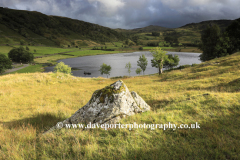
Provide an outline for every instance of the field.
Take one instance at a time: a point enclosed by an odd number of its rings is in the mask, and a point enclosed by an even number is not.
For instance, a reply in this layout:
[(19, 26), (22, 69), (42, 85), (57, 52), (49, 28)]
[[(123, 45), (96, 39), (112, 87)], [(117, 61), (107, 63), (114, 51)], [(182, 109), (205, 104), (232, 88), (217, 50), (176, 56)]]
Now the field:
[(79, 78), (68, 75), (49, 73), (31, 73), (13, 74), (0, 76), (0, 151), (0, 159), (225, 159), (239, 159), (240, 155), (240, 150), (239, 146), (240, 142), (240, 92), (240, 63), (240, 52), (233, 55), (212, 60), (204, 63), (180, 70), (176, 70), (165, 72), (161, 75), (141, 76), (121, 79), (128, 87), (130, 91), (136, 91), (151, 107), (151, 111), (126, 118), (121, 121), (121, 124), (132, 124), (135, 122), (138, 124), (175, 124), (200, 124), (200, 128), (194, 129), (168, 129), (164, 130), (159, 128), (155, 129), (111, 129), (107, 130), (101, 129), (82, 130), (78, 129), (63, 129), (44, 135), (42, 133), (57, 123), (69, 117), (90, 100), (92, 94), (95, 90), (100, 89), (118, 80), (118, 78), (113, 79), (95, 78)]

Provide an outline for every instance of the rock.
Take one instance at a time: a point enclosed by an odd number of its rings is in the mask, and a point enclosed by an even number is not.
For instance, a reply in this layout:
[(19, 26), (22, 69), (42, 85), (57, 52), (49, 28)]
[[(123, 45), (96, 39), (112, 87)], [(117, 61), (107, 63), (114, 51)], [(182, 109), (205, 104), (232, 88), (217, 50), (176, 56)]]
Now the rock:
[[(125, 117), (134, 115), (138, 113), (145, 112), (150, 110), (150, 106), (134, 91), (130, 93), (127, 86), (120, 80), (100, 90), (96, 90), (93, 94), (89, 102), (69, 118), (63, 121), (61, 125), (64, 127), (67, 124), (89, 124), (91, 121), (91, 124), (115, 124)], [(49, 130), (51, 131), (57, 128), (56, 126), (52, 128)]]

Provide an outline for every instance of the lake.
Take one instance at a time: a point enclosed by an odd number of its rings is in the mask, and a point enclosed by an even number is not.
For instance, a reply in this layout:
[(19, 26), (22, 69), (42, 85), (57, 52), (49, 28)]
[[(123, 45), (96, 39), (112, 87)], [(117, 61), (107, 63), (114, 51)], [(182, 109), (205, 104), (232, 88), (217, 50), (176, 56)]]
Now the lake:
[[(141, 52), (126, 53), (110, 54), (100, 55), (88, 56), (73, 58), (65, 59), (57, 61), (58, 62), (63, 62), (71, 67), (79, 69), (81, 70), (78, 70), (72, 71), (73, 75), (79, 77), (99, 77), (99, 76), (108, 78), (107, 77), (107, 75), (101, 75), (99, 70), (101, 65), (104, 63), (111, 66), (112, 67), (109, 78), (111, 77), (124, 76), (129, 76), (128, 70), (125, 68), (126, 64), (126, 63), (130, 62), (132, 66), (130, 76), (137, 76), (135, 70), (140, 67), (137, 66), (137, 62), (139, 59), (140, 55), (144, 54), (148, 60), (148, 64), (146, 69), (144, 73), (145, 75), (158, 73), (158, 68), (152, 67), (151, 64), (151, 59), (154, 59), (149, 51), (143, 51)], [(167, 52), (167, 54), (178, 55), (180, 60), (179, 65), (193, 64), (197, 64), (201, 63), (199, 56), (201, 53), (178, 52), (177, 52)], [(45, 72), (53, 72), (55, 66), (50, 66), (52, 67), (47, 67), (45, 68)], [(91, 75), (84, 75), (84, 71), (89, 73), (90, 71)]]

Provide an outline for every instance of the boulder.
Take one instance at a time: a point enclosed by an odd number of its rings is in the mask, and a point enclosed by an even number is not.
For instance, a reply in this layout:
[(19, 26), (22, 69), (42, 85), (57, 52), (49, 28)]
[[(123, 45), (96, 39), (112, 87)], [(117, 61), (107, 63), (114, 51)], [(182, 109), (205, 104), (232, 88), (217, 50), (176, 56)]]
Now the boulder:
[[(87, 104), (81, 108), (74, 114), (69, 118), (60, 123), (64, 126), (67, 124), (89, 124), (91, 121), (91, 124), (115, 124), (125, 117), (134, 115), (138, 113), (149, 111), (150, 107), (137, 93), (133, 91), (130, 93), (127, 87), (123, 82), (124, 81), (119, 80), (112, 84), (94, 92), (91, 98)], [(57, 128), (57, 126), (55, 126), (49, 130), (53, 130)]]

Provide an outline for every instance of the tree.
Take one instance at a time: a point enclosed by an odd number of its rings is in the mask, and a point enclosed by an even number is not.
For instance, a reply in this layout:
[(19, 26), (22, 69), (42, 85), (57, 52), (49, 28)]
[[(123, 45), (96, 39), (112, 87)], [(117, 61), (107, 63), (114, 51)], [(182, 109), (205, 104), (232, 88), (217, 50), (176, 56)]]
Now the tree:
[(28, 62), (32, 62), (34, 58), (33, 53), (31, 53), (23, 48), (21, 45), (19, 48), (14, 48), (8, 53), (8, 57), (14, 62), (21, 62), (25, 63)]
[(176, 36), (174, 37), (170, 36), (166, 36), (165, 38), (164, 36), (164, 40), (172, 45), (174, 44), (172, 43), (174, 43), (178, 44), (179, 42), (177, 37)]
[(156, 36), (156, 37), (160, 36), (160, 33), (158, 32), (152, 32), (152, 36)]
[(240, 18), (237, 19), (230, 24), (227, 28), (226, 31), (230, 39), (231, 43), (231, 47), (229, 51), (229, 54), (231, 54), (239, 50), (240, 50)]
[(100, 70), (99, 70), (101, 73), (101, 75), (106, 74), (108, 79), (108, 75), (110, 75), (111, 67), (111, 66), (104, 63), (100, 66)]
[(156, 47), (156, 48), (151, 50), (151, 54), (152, 52), (153, 59), (151, 60), (152, 66), (153, 67), (159, 68), (159, 75), (162, 74), (163, 71), (162, 70), (164, 63), (168, 58), (165, 51), (161, 50), (161, 48), (160, 47)]
[(200, 60), (203, 61), (205, 61), (220, 57), (228, 55), (228, 53), (231, 48), (231, 43), (227, 33), (226, 32), (222, 34), (219, 27), (220, 26), (214, 25), (212, 27), (208, 26), (203, 32), (201, 36), (201, 41), (202, 41), (199, 46), (199, 50), (200, 48), (203, 52), (200, 56)]
[(131, 63), (130, 62), (126, 64), (125, 68), (129, 69), (128, 70), (129, 75), (130, 77), (131, 67)]
[(72, 74), (71, 71), (71, 67), (67, 65), (66, 66), (64, 62), (62, 62), (58, 63), (54, 68), (54, 71), (55, 73), (60, 72), (67, 74)]
[(24, 43), (24, 40), (21, 39), (20, 41), (20, 45), (24, 45), (25, 41)]
[(135, 74), (139, 74), (143, 71), (142, 70), (141, 68), (137, 68), (135, 72), (137, 73)]
[(139, 57), (139, 61), (137, 61), (137, 66), (139, 66), (142, 70), (144, 75), (144, 72), (146, 69), (148, 62), (146, 57), (144, 56), (146, 55), (143, 55)]
[(126, 46), (127, 45), (129, 44), (129, 40), (127, 39), (125, 42)]
[(12, 67), (11, 68), (12, 62), (6, 55), (2, 54), (0, 54), (0, 73), (2, 73), (6, 70), (4, 69), (11, 69)]
[(166, 55), (168, 56), (166, 60), (165, 61), (164, 65), (162, 66), (165, 68), (172, 68), (178, 65), (180, 60), (178, 55), (172, 56), (174, 55), (169, 54), (171, 55)]

